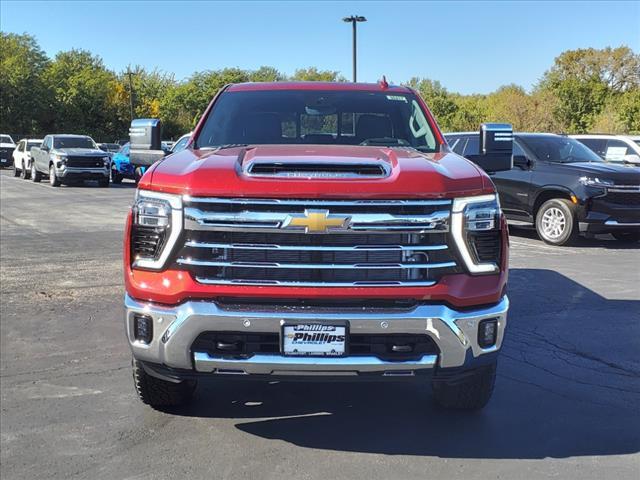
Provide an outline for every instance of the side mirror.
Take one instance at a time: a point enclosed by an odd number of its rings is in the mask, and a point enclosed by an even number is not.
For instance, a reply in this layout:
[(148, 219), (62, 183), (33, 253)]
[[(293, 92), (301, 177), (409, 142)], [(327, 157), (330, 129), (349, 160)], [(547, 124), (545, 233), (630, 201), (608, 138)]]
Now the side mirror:
[(529, 169), (530, 165), (530, 161), (529, 160), (526, 156), (522, 155), (514, 155), (513, 158), (513, 163), (514, 167), (518, 167), (524, 170), (525, 170)]
[(479, 149), (479, 155), (467, 155), (466, 157), (478, 165), (488, 173), (511, 170), (513, 166), (513, 160), (512, 156), (513, 148), (513, 130), (511, 124), (484, 123), (480, 126)]
[(41, 150), (47, 152), (49, 151), (49, 147), (45, 145), (44, 144), (41, 148)]
[(161, 149), (161, 143), (162, 125), (160, 119), (134, 119), (131, 123), (130, 132), (130, 150), (129, 159), (131, 164), (135, 167), (147, 167), (160, 160), (165, 156), (165, 152)]

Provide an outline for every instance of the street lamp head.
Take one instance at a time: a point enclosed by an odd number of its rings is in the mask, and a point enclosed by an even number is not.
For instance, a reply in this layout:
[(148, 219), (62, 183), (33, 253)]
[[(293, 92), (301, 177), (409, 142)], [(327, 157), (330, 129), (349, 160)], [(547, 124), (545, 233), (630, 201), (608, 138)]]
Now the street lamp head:
[(363, 22), (367, 21), (365, 17), (363, 16), (355, 16), (353, 15), (349, 17), (344, 17), (342, 20), (345, 22), (351, 23), (352, 22)]

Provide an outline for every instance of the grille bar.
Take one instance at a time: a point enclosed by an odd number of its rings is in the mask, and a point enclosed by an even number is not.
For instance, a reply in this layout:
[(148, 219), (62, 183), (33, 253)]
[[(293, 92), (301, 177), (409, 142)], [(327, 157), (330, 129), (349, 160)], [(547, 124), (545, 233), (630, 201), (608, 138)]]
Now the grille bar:
[(393, 286), (414, 287), (426, 287), (435, 285), (436, 281), (365, 281), (343, 282), (331, 282), (317, 281), (319, 282), (303, 281), (273, 280), (256, 280), (226, 279), (212, 278), (197, 276), (196, 281), (203, 284), (222, 285), (238, 285), (261, 286), (269, 285), (276, 286), (309, 287), (378, 287), (382, 286), (387, 287)]
[(245, 205), (287, 205), (308, 206), (312, 205), (314, 209), (320, 206), (353, 206), (357, 207), (376, 206), (392, 207), (395, 206), (428, 206), (451, 205), (452, 201), (448, 199), (410, 200), (337, 200), (313, 199), (304, 200), (294, 199), (265, 199), (243, 198), (223, 198), (193, 197), (186, 194), (183, 198), (184, 203), (193, 203)]
[[(284, 228), (293, 231), (305, 231), (305, 226), (298, 227), (293, 223), (294, 219), (303, 218), (305, 214), (281, 212), (242, 211), (233, 213), (219, 212), (208, 212), (188, 206), (185, 210), (185, 224), (187, 229), (192, 230), (212, 229), (228, 231), (246, 230), (253, 229), (280, 231)], [(337, 233), (349, 233), (349, 231), (387, 230), (400, 231), (448, 231), (448, 225), (450, 214), (449, 210), (440, 210), (424, 215), (397, 215), (381, 213), (354, 213), (350, 215), (337, 215), (327, 214), (329, 219), (334, 216), (343, 220), (342, 224), (329, 227), (328, 230)]]
[(448, 245), (364, 245), (342, 246), (301, 245), (256, 244), (242, 244), (236, 243), (232, 244), (226, 243), (215, 243), (191, 241), (186, 241), (185, 246), (190, 247), (208, 249), (230, 249), (253, 250), (276, 250), (299, 251), (315, 251), (332, 252), (355, 251), (431, 251), (444, 250), (448, 249)]
[(238, 262), (198, 260), (190, 258), (178, 258), (177, 263), (183, 265), (214, 267), (262, 268), (304, 269), (318, 269), (322, 270), (345, 269), (369, 269), (373, 270), (396, 269), (428, 269), (449, 268), (457, 266), (455, 262), (428, 263), (376, 263), (349, 264), (337, 263), (296, 263), (256, 262)]

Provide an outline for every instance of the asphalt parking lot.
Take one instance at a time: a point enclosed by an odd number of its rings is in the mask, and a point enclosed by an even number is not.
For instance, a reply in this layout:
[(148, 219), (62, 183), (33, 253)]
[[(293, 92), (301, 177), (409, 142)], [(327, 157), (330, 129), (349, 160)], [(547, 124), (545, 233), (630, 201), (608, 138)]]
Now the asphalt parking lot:
[(130, 356), (123, 330), (121, 251), (123, 223), (135, 191), (132, 182), (106, 189), (89, 186), (54, 188), (17, 179), (7, 170), (0, 172), (1, 288), (0, 318), (1, 472), (3, 480), (26, 478), (154, 479), (158, 478), (349, 479), (501, 478), (638, 479), (640, 468), (640, 245), (620, 243), (607, 236), (583, 240), (574, 248), (546, 246), (529, 230), (512, 229), (509, 324), (493, 400), (483, 412), (474, 414), (448, 413), (432, 405), (429, 386), (412, 384), (246, 383), (213, 379), (203, 384), (193, 405), (172, 414), (153, 411), (136, 399), (130, 373)]

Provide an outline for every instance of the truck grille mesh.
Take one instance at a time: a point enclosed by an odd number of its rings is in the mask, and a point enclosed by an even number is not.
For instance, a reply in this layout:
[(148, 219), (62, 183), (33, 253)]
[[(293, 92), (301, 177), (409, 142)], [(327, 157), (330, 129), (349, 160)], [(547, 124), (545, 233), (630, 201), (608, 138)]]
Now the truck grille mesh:
[[(398, 201), (352, 202), (302, 200), (277, 202), (244, 200), (240, 201), (190, 198), (185, 203), (185, 227), (182, 246), (175, 257), (176, 268), (187, 269), (200, 283), (305, 286), (398, 286), (434, 285), (442, 275), (459, 272), (453, 253), (448, 244), (448, 221), (450, 214), (450, 200), (405, 202)], [(335, 229), (311, 232), (291, 226), (291, 218), (302, 219), (303, 225), (309, 217), (310, 212), (322, 212), (321, 218), (328, 219), (338, 218)]]

